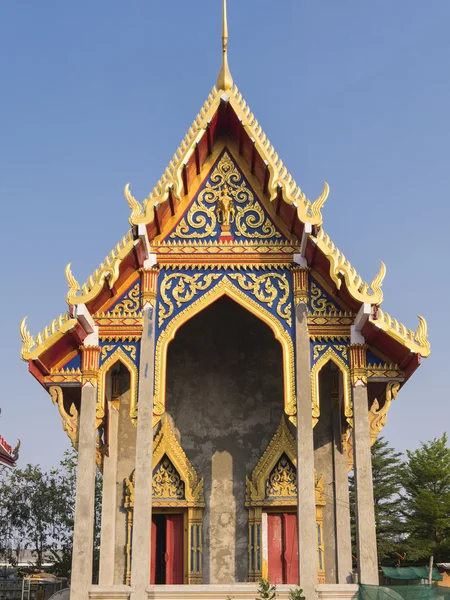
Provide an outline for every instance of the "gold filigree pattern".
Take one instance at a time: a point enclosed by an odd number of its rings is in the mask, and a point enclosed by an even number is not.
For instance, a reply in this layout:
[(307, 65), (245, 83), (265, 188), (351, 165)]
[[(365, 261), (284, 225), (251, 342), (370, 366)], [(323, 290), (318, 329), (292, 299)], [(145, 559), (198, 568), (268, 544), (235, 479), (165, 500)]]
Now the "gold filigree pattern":
[(104, 361), (109, 353), (115, 348), (115, 345), (103, 345), (101, 348), (101, 360)]
[(123, 347), (126, 352), (128, 352), (132, 360), (135, 361), (136, 359), (136, 353), (137, 351), (136, 346), (132, 345), (124, 345)]
[(385, 400), (383, 407), (380, 408), (379, 401), (375, 398), (370, 409), (369, 414), (370, 440), (370, 444), (373, 445), (385, 424), (387, 419), (387, 414), (392, 402), (392, 400), (396, 398), (400, 387), (400, 383), (396, 381), (391, 381), (386, 385)]
[(136, 312), (140, 310), (140, 287), (138, 281), (131, 289), (126, 295), (124, 299), (115, 305), (111, 312), (115, 314), (116, 313), (132, 313)]
[[(236, 281), (243, 290), (251, 292), (260, 303), (267, 304), (271, 309), (276, 301), (276, 311), (279, 317), (286, 321), (290, 328), (292, 326), (291, 305), (289, 300), (290, 292), (290, 287), (286, 274), (269, 273), (262, 275), (257, 275), (253, 273), (246, 273), (245, 275), (240, 273), (229, 273), (230, 279)], [(273, 284), (276, 280), (278, 283), (279, 289)]]
[[(199, 479), (195, 470), (178, 441), (170, 424), (170, 420), (167, 417), (163, 419), (161, 428), (153, 443), (153, 469), (154, 471), (164, 458), (168, 458), (173, 467), (179, 475), (184, 485), (184, 496), (182, 500), (186, 506), (204, 507), (203, 478)], [(155, 497), (155, 506), (160, 505)]]
[(312, 281), (310, 289), (311, 297), (310, 304), (311, 302), (311, 310), (315, 313), (324, 313), (328, 311), (335, 312), (337, 308), (334, 303), (329, 300), (321, 288)]
[(235, 220), (236, 232), (236, 237), (240, 236), (249, 239), (266, 240), (272, 238), (281, 238), (281, 234), (275, 227), (250, 189), (228, 153), (224, 152), (216, 167), (211, 174), (205, 188), (201, 191), (196, 199), (170, 236), (171, 239), (203, 239), (214, 236), (218, 233), (217, 225), (218, 217), (223, 220), (223, 203), (225, 196), (228, 201), (226, 214), (228, 226), (232, 219)]
[(348, 346), (346, 345), (334, 345), (335, 350), (337, 350), (341, 355), (344, 359), (348, 359)]
[(327, 347), (327, 345), (315, 344), (313, 348), (313, 359), (315, 362), (318, 358), (321, 352), (323, 352)]
[(69, 413), (65, 410), (63, 395), (63, 389), (59, 386), (49, 386), (49, 392), (53, 403), (57, 406), (62, 419), (62, 425), (64, 430), (68, 436), (74, 448), (77, 449), (78, 445), (78, 424), (79, 416), (78, 411), (74, 403), (72, 403), (69, 409)]
[(266, 497), (271, 498), (296, 497), (297, 493), (296, 476), (296, 471), (286, 455), (283, 454), (267, 480), (265, 488)]
[(175, 499), (180, 500), (184, 499), (184, 484), (176, 470), (168, 458), (165, 455), (153, 475), (152, 488), (152, 497), (155, 499)]
[[(174, 313), (174, 302), (178, 308), (183, 304), (190, 302), (198, 292), (203, 291), (210, 287), (213, 281), (218, 279), (223, 275), (220, 273), (200, 273), (191, 274), (181, 273), (168, 274), (164, 275), (160, 287), (161, 301), (158, 311), (158, 321), (159, 327)], [(172, 299), (167, 294), (170, 290)]]
[[(268, 496), (266, 492), (268, 483), (272, 474), (283, 457), (288, 459), (296, 475), (297, 463), (297, 456), (296, 443), (288, 427), (284, 414), (275, 434), (269, 443), (257, 465), (253, 471), (251, 479), (247, 476), (246, 479), (246, 506), (251, 507), (269, 505), (294, 505), (298, 502), (296, 494), (291, 495), (291, 497)], [(316, 505), (324, 506), (326, 504), (324, 495), (322, 478), (318, 478), (315, 471), (315, 487)]]

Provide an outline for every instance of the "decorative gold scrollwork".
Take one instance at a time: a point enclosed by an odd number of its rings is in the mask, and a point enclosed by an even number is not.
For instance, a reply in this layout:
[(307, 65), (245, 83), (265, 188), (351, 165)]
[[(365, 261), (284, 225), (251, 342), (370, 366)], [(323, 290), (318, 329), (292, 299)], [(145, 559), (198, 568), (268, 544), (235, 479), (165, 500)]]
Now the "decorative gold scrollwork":
[(296, 472), (294, 467), (285, 454), (283, 454), (267, 480), (265, 486), (266, 498), (279, 498), (295, 496), (297, 492), (296, 477)]
[(325, 350), (327, 347), (326, 345), (316, 344), (315, 344), (313, 348), (313, 359), (315, 362), (318, 358), (321, 352)]
[[(201, 239), (214, 236), (218, 233), (217, 228), (218, 216), (225, 224), (225, 217), (229, 224), (234, 217), (236, 228), (236, 236), (251, 239), (261, 239), (280, 238), (281, 234), (268, 217), (250, 189), (228, 153), (224, 153), (203, 189), (170, 236), (171, 239)], [(226, 216), (222, 206), (225, 195), (229, 201)], [(217, 212), (216, 205), (221, 207)]]
[(319, 312), (321, 313), (330, 310), (334, 312), (337, 309), (333, 302), (328, 299), (320, 287), (313, 282), (315, 281), (311, 281), (311, 308), (313, 312)]
[[(158, 323), (160, 327), (163, 325), (164, 321), (170, 317), (174, 311), (174, 305), (172, 298), (178, 308), (183, 304), (191, 301), (198, 292), (206, 290), (211, 284), (215, 280), (219, 279), (222, 275), (221, 273), (196, 273), (192, 275), (184, 273), (165, 274), (161, 283), (160, 290), (162, 303), (160, 303), (158, 313)], [(172, 299), (167, 294), (170, 290)], [(174, 282), (176, 282), (174, 287), (172, 287)]]
[[(279, 317), (286, 321), (290, 328), (292, 326), (291, 309), (291, 305), (289, 301), (290, 291), (289, 283), (286, 274), (270, 273), (261, 275), (257, 275), (253, 273), (229, 273), (230, 279), (236, 281), (243, 290), (252, 292), (256, 299), (260, 302), (268, 305), (271, 309), (277, 300), (276, 311)], [(273, 284), (276, 280), (278, 283), (279, 289)]]
[(181, 500), (185, 498), (184, 488), (184, 484), (179, 474), (167, 456), (164, 456), (153, 475), (152, 490), (152, 497), (155, 499), (174, 499)]
[(114, 306), (111, 312), (116, 313), (122, 312), (129, 313), (135, 312), (140, 310), (140, 296), (139, 281), (128, 293), (124, 299)]
[(74, 448), (77, 449), (78, 439), (78, 411), (74, 403), (72, 403), (68, 414), (64, 406), (63, 393), (61, 386), (50, 386), (49, 391), (53, 404), (57, 405), (60, 414), (62, 418), (62, 423), (64, 431), (66, 432)]
[(373, 445), (385, 424), (387, 419), (387, 414), (392, 402), (392, 400), (396, 398), (401, 384), (397, 381), (391, 381), (386, 385), (385, 401), (381, 409), (378, 399), (375, 398), (370, 409), (369, 414), (370, 438), (370, 444)]
[(103, 362), (106, 358), (109, 352), (111, 352), (115, 347), (115, 345), (103, 345), (101, 348), (101, 359)]

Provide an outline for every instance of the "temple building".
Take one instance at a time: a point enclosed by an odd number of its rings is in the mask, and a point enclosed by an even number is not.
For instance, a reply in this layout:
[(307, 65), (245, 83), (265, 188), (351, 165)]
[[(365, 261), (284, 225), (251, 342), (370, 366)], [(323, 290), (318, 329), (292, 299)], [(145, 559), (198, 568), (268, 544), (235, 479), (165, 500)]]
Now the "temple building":
[[(328, 184), (313, 202), (308, 199), (284, 166), (232, 79), (227, 58), (228, 30), (224, 0), (222, 64), (218, 80), (160, 180), (142, 203), (135, 199), (128, 184), (124, 194), (130, 208), (130, 230), (82, 286), (67, 265), (67, 311), (36, 336), (21, 322), (22, 357), (59, 410), (64, 429), (79, 453), (71, 593), (71, 600), (173, 598), (254, 598), (258, 581), (265, 577), (277, 584), (282, 598), (288, 589), (300, 584), (307, 597), (355, 596), (351, 543), (348, 474), (353, 468), (356, 488), (357, 575), (362, 583), (379, 583), (370, 449), (384, 425), (391, 402), (430, 351), (425, 320), (421, 316), (414, 332), (382, 310), (384, 263), (370, 284), (366, 284), (323, 229), (322, 209), (329, 193)], [(103, 472), (99, 585), (91, 585), (95, 468)]]
[[(18, 458), (20, 445), (20, 439), (14, 448), (6, 442), (6, 440), (0, 434), (0, 465), (3, 464), (11, 467), (15, 466), (16, 462)], [(1, 408), (0, 411), (1, 414)]]

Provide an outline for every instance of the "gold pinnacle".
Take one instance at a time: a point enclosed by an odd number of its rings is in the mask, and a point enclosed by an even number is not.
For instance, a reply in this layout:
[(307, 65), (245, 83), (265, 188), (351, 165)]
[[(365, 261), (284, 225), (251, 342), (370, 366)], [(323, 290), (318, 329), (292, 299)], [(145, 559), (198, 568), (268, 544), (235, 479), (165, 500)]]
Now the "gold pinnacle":
[(222, 0), (223, 4), (222, 29), (222, 65), (217, 79), (216, 86), (218, 90), (226, 91), (232, 88), (233, 84), (233, 80), (231, 74), (228, 64), (227, 50), (228, 40), (227, 10), (226, 0)]

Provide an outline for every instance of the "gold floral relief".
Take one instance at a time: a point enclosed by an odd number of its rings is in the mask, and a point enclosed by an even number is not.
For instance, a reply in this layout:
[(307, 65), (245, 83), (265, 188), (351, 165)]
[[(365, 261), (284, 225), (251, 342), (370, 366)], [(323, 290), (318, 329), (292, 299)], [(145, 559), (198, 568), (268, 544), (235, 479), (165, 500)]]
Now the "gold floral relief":
[(215, 236), (220, 232), (218, 226), (218, 216), (217, 209), (223, 197), (223, 190), (226, 190), (233, 208), (236, 231), (235, 236), (250, 239), (259, 239), (282, 238), (281, 234), (266, 214), (228, 153), (226, 151), (211, 174), (205, 188), (201, 191), (194, 202), (169, 237), (171, 239), (202, 239)]
[(141, 307), (140, 304), (140, 289), (139, 282), (137, 282), (120, 302), (115, 305), (111, 311), (113, 313), (124, 312), (129, 313), (139, 311)]
[[(253, 273), (230, 273), (228, 276), (233, 280), (237, 282), (241, 289), (251, 292), (258, 301), (266, 305), (271, 309), (276, 302), (276, 311), (279, 317), (287, 322), (290, 328), (292, 325), (290, 295), (290, 287), (286, 274), (270, 273), (261, 275), (257, 275)], [(278, 281), (278, 287), (273, 283)]]
[(278, 497), (276, 498), (297, 496), (296, 471), (292, 464), (289, 460), (287, 456), (283, 454), (267, 480), (265, 488), (267, 498)]
[(153, 475), (152, 488), (152, 497), (155, 499), (176, 499), (181, 500), (185, 498), (184, 488), (184, 484), (179, 474), (167, 456), (164, 456)]
[(312, 281), (311, 282), (310, 292), (311, 296), (311, 308), (313, 312), (320, 312), (335, 311), (338, 309), (333, 302), (329, 300), (321, 288)]
[[(160, 328), (163, 325), (164, 321), (170, 317), (174, 311), (174, 304), (179, 308), (184, 304), (190, 302), (199, 291), (204, 291), (210, 286), (212, 282), (220, 278), (222, 273), (204, 273), (200, 272), (192, 275), (184, 273), (180, 273), (166, 274), (161, 281), (160, 290), (161, 300), (158, 311), (158, 324)], [(171, 296), (168, 295), (171, 291)]]

